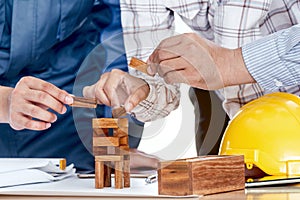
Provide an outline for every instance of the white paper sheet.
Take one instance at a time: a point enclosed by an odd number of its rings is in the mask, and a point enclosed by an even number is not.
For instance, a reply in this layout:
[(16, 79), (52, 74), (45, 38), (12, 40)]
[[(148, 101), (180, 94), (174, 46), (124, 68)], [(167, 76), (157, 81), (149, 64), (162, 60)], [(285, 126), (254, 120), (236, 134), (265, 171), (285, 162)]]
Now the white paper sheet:
[(73, 176), (66, 179), (60, 181), (54, 182), (45, 183), (29, 185), (18, 186), (14, 187), (0, 188), (0, 196), (5, 194), (6, 195), (10, 194), (13, 195), (22, 195), (55, 196), (88, 196), (111, 197), (133, 197), (170, 198), (185, 198), (198, 199), (199, 197), (198, 195), (184, 196), (179, 197), (177, 196), (163, 196), (158, 194), (158, 183), (146, 184), (144, 178), (131, 178), (131, 187), (122, 189), (114, 189), (114, 180), (112, 180), (112, 187), (108, 187), (101, 189), (95, 189), (95, 180), (91, 178), (92, 179), (80, 179), (75, 176)]
[(22, 158), (23, 159), (15, 158), (0, 158), (0, 187), (7, 187), (19, 185), (38, 183), (54, 181), (61, 180), (65, 178), (75, 174), (74, 164), (67, 166), (65, 170), (61, 170), (57, 164), (59, 160), (52, 159)]

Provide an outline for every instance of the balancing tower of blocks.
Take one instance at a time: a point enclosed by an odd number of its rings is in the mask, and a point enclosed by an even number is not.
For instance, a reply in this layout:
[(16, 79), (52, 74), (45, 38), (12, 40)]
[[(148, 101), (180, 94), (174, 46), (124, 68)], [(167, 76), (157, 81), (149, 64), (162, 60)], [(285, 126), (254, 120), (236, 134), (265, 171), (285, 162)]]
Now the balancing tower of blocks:
[(111, 187), (111, 179), (112, 169), (114, 165), (115, 177), (115, 188), (120, 189), (124, 187), (130, 187), (130, 159), (129, 155), (128, 134), (128, 118), (94, 118), (92, 122), (93, 130), (93, 153), (95, 157), (95, 188)]

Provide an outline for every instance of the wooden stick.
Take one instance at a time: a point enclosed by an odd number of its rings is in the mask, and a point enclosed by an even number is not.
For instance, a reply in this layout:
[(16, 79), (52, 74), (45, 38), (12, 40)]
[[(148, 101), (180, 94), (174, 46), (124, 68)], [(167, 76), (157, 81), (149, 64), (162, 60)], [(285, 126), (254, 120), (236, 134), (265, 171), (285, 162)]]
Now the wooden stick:
[(115, 188), (118, 189), (122, 189), (124, 185), (123, 184), (123, 161), (116, 161), (115, 164)]
[(134, 57), (132, 57), (130, 62), (129, 65), (131, 67), (150, 76), (154, 76), (152, 75), (147, 72), (148, 64), (145, 62), (141, 60)]
[(104, 187), (104, 162), (102, 161), (95, 161), (95, 188), (100, 189)]
[(73, 99), (73, 104), (72, 104), (69, 106), (76, 107), (92, 108), (96, 108), (97, 106), (97, 100), (92, 98), (78, 97), (74, 96), (72, 97)]

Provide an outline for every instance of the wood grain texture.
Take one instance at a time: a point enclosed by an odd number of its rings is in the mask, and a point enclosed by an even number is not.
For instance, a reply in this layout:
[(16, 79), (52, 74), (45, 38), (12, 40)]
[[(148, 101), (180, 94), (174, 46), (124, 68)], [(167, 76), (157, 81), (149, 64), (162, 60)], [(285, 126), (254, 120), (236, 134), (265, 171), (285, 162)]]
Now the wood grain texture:
[(93, 137), (93, 146), (96, 147), (100, 146), (103, 147), (115, 146), (115, 147), (120, 145), (120, 142), (118, 137)]
[(95, 156), (95, 160), (96, 162), (101, 161), (123, 161), (123, 156), (117, 155), (103, 155), (99, 156)]
[(118, 189), (122, 189), (123, 187), (123, 160), (121, 163), (121, 161), (119, 162), (115, 162), (115, 188)]
[(130, 159), (126, 159), (124, 156), (124, 163), (123, 161), (124, 167), (123, 167), (124, 183), (124, 187), (126, 188), (130, 187)]
[(244, 168), (244, 160), (243, 156), (203, 156), (196, 158), (165, 162), (160, 162), (160, 168), (158, 172), (158, 176), (159, 194), (170, 195), (189, 195), (194, 194), (203, 195), (237, 190), (244, 189), (245, 185)]
[(104, 137), (108, 136), (109, 131), (107, 130), (109, 129), (101, 128), (93, 128), (93, 137)]
[(96, 161), (95, 164), (95, 188), (99, 189), (104, 188), (104, 162), (100, 161)]
[(148, 64), (145, 62), (141, 60), (134, 57), (132, 57), (130, 61), (129, 66), (137, 70), (146, 74), (150, 76), (154, 76), (152, 75), (147, 72)]
[(111, 187), (111, 178), (112, 170), (109, 162), (104, 162), (104, 187)]
[(190, 195), (193, 193), (192, 188), (192, 182), (190, 178), (191, 177), (190, 172), (190, 167), (188, 163), (184, 161), (174, 161), (177, 163), (171, 162), (161, 162), (159, 167), (158, 174), (158, 184), (159, 194), (166, 195), (170, 195), (181, 196)]
[(93, 145), (93, 155), (95, 156), (106, 155), (108, 152), (108, 147), (94, 147)]
[(128, 119), (126, 118), (121, 118), (117, 119), (113, 118), (93, 118), (92, 123), (92, 127), (95, 128), (116, 128), (114, 129), (121, 128), (125, 127), (124, 128), (128, 127)]
[(76, 107), (91, 108), (96, 108), (97, 106), (97, 100), (93, 98), (89, 98), (81, 97), (72, 96), (73, 100), (73, 104), (72, 104), (69, 106)]
[[(104, 169), (101, 168), (100, 163), (110, 164), (114, 164), (115, 168), (115, 188), (118, 189), (125, 187), (130, 187), (130, 159), (129, 155), (128, 134), (128, 118), (94, 118), (92, 122), (93, 130), (93, 148), (95, 159), (95, 169), (96, 167), (103, 169), (103, 174), (97, 171), (98, 175), (95, 179), (98, 178), (95, 182), (95, 187), (98, 188), (103, 187), (107, 187), (111, 186), (111, 170), (109, 166), (104, 166)], [(108, 136), (110, 131), (108, 130), (113, 130), (113, 136)]]

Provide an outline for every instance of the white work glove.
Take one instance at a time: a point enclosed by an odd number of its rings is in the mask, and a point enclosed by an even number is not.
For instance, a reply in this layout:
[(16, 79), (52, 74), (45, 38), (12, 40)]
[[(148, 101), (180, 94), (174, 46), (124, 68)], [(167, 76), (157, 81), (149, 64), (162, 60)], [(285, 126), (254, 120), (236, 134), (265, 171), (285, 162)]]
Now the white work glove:
[(91, 98), (97, 98), (98, 103), (107, 105), (113, 108), (118, 108), (116, 107), (124, 106), (127, 112), (129, 112), (148, 96), (150, 89), (147, 83), (143, 80), (139, 78), (132, 76), (126, 72), (116, 69), (115, 69), (110, 72), (104, 73), (100, 78), (98, 82), (90, 86), (86, 86), (83, 90), (83, 96)]

